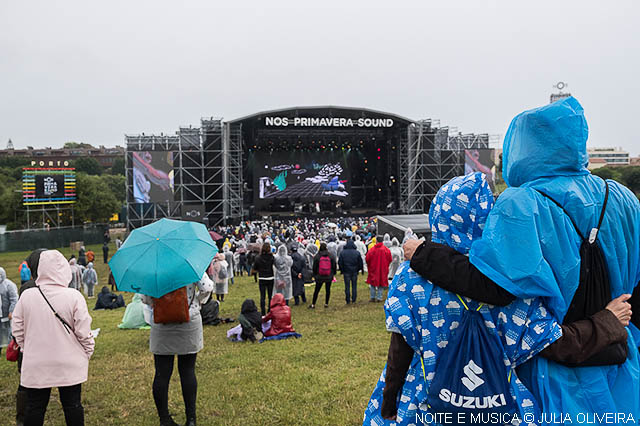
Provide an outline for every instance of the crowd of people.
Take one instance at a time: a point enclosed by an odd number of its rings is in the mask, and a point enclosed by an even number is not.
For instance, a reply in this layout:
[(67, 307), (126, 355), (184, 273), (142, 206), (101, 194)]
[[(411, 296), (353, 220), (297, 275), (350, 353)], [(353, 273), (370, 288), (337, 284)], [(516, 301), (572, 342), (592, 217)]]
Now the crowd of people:
[[(259, 307), (253, 299), (245, 299), (239, 308), (238, 324), (226, 332), (230, 341), (258, 341), (300, 337), (293, 327), (291, 305), (307, 304), (305, 284), (314, 287), (308, 309), (314, 309), (324, 286), (324, 308), (330, 305), (332, 287), (341, 271), (347, 305), (356, 304), (358, 276), (366, 274), (370, 303), (384, 302), (386, 327), (391, 335), (387, 363), (365, 409), (363, 425), (430, 423), (441, 423), (433, 414), (498, 412), (500, 424), (545, 424), (544, 414), (565, 414), (573, 424), (581, 415), (615, 413), (616, 422), (640, 421), (640, 365), (638, 347), (640, 336), (640, 204), (636, 196), (622, 185), (592, 176), (586, 168), (586, 123), (581, 105), (572, 97), (525, 113), (515, 117), (505, 138), (503, 176), (509, 188), (495, 200), (485, 175), (478, 172), (452, 179), (439, 190), (429, 210), (430, 240), (420, 240), (408, 229), (402, 240), (377, 233), (373, 218), (291, 219), (246, 222), (211, 230), (220, 249), (199, 281), (158, 298), (136, 294), (122, 321), (151, 328), (149, 346), (154, 358), (153, 396), (162, 426), (176, 426), (168, 411), (168, 388), (176, 356), (188, 426), (195, 426), (197, 385), (195, 366), (197, 354), (203, 347), (203, 327), (232, 290), (235, 276), (252, 275), (259, 294)], [(52, 387), (58, 387), (67, 425), (84, 424), (81, 389), (96, 342), (81, 285), (89, 298), (98, 279), (92, 264), (96, 255), (83, 249), (69, 261), (56, 250), (37, 249), (20, 266), (20, 290), (0, 267), (0, 346), (6, 346), (11, 335), (21, 351), (17, 362), (21, 375), (17, 396), (18, 421), (30, 425), (42, 424)], [(104, 286), (97, 303), (111, 306), (119, 300)]]
[[(403, 259), (403, 251), (400, 240), (387, 234), (377, 236), (374, 218), (342, 218), (333, 222), (326, 219), (311, 219), (297, 218), (276, 220), (245, 222), (238, 226), (225, 226), (216, 228), (215, 233), (221, 237), (218, 241), (223, 254), (217, 255), (207, 273), (216, 284), (216, 294), (221, 302), (229, 289), (228, 282), (233, 280), (234, 275), (252, 274), (259, 285), (261, 314), (265, 315), (273, 294), (282, 294), (286, 304), (292, 303), (296, 305), (308, 302), (304, 284), (315, 283), (309, 308), (314, 309), (323, 286), (325, 290), (324, 308), (329, 307), (332, 285), (337, 282), (336, 275), (340, 272), (344, 278), (345, 304), (356, 304), (358, 275), (366, 273), (366, 282), (370, 287), (370, 302), (383, 302), (383, 289), (387, 287)], [(409, 229), (403, 237), (403, 242), (415, 236)]]
[[(219, 318), (219, 307), (232, 287), (236, 276), (253, 276), (259, 295), (260, 307), (251, 299), (244, 300), (237, 317), (238, 325), (227, 331), (228, 340), (253, 342), (302, 336), (293, 328), (291, 305), (307, 304), (305, 285), (314, 287), (312, 302), (307, 306), (313, 310), (323, 286), (325, 290), (325, 308), (329, 306), (332, 286), (339, 271), (343, 274), (346, 305), (356, 304), (358, 275), (366, 273), (371, 290), (370, 302), (382, 302), (382, 289), (387, 287), (403, 257), (400, 241), (387, 235), (377, 236), (373, 218), (342, 218), (334, 222), (323, 219), (305, 219), (248, 221), (236, 226), (217, 228), (219, 250), (200, 281), (186, 287), (188, 314), (185, 321), (167, 323), (157, 317), (161, 309), (157, 299), (137, 293), (125, 312), (120, 328), (151, 328), (149, 347), (154, 356), (155, 373), (152, 389), (161, 425), (176, 425), (168, 411), (168, 386), (176, 357), (180, 377), (188, 425), (194, 425), (197, 388), (195, 364), (197, 354), (203, 347), (203, 324), (217, 324), (235, 321)], [(0, 348), (9, 345), (11, 337), (20, 348), (18, 363), (21, 379), (16, 399), (17, 424), (42, 424), (51, 389), (58, 387), (66, 421), (69, 425), (82, 424), (85, 412), (81, 402), (81, 385), (87, 378), (88, 361), (92, 354), (95, 342), (85, 298), (94, 298), (94, 289), (99, 281), (94, 265), (95, 254), (83, 246), (68, 259), (56, 250), (36, 249), (19, 267), (21, 282), (20, 288), (6, 277), (6, 272), (0, 267), (0, 296), (2, 300), (2, 321), (0, 325)], [(122, 295), (115, 294), (105, 285), (98, 294), (95, 309), (113, 309), (125, 306)], [(47, 334), (46, 342), (58, 349), (59, 357), (47, 358), (37, 347), (35, 341)], [(63, 363), (70, 370), (76, 365), (73, 374), (55, 375), (52, 363)], [(58, 321), (39, 326), (52, 312)], [(110, 236), (106, 232), (103, 247), (108, 246)], [(103, 261), (108, 262), (108, 249), (104, 249)], [(114, 288), (115, 282), (111, 273), (108, 281)], [(36, 373), (40, 368), (50, 372), (44, 375)], [(32, 309), (36, 309), (40, 316), (32, 317)], [(123, 243), (118, 239), (115, 246), (120, 247)], [(25, 292), (33, 287), (37, 292)], [(412, 237), (410, 230), (405, 239)]]

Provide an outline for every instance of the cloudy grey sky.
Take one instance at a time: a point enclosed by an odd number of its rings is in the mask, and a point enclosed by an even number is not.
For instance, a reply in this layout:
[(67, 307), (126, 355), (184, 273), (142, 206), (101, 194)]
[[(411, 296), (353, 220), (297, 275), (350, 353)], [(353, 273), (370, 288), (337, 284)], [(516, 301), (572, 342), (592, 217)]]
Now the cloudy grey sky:
[(585, 108), (590, 128), (590, 146), (621, 146), (635, 155), (640, 154), (640, 107), (640, 3), (636, 0), (604, 1), (379, 1), (223, 1), (111, 0), (20, 1), (0, 0), (0, 147), (11, 137), (16, 146), (58, 146), (68, 140), (108, 145), (122, 144), (125, 133), (173, 132), (181, 125), (198, 124), (201, 116), (217, 116), (229, 119), (266, 109), (303, 105), (332, 104), (380, 109), (413, 118), (435, 118), (464, 132), (483, 132), (503, 135), (511, 118), (520, 111), (547, 103), (554, 83), (562, 79)]

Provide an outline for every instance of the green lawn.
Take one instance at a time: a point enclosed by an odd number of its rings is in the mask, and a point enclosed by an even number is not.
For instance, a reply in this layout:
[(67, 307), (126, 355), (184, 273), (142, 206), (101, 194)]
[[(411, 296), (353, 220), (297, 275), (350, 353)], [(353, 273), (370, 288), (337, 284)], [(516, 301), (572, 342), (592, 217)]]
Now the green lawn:
[[(202, 425), (273, 425), (277, 424), (306, 425), (361, 425), (364, 410), (386, 360), (388, 336), (385, 330), (382, 304), (368, 303), (368, 289), (364, 284), (364, 276), (359, 276), (359, 302), (354, 306), (346, 306), (344, 300), (344, 285), (341, 279), (333, 285), (331, 303), (328, 309), (323, 308), (324, 289), (316, 310), (308, 310), (306, 306), (292, 307), (294, 327), (304, 338), (258, 344), (228, 342), (226, 338), (227, 324), (215, 327), (207, 326), (204, 331), (205, 347), (199, 354), (197, 363), (198, 391), (198, 423)], [(89, 380), (82, 386), (87, 425), (158, 425), (151, 391), (153, 372), (152, 354), (148, 351), (148, 330), (121, 330), (117, 328), (124, 312), (123, 308), (116, 311), (92, 311), (93, 328), (102, 328), (90, 363)], [(3, 425), (11, 424), (15, 413), (15, 392), (19, 379), (16, 364), (5, 361), (4, 356), (0, 363), (0, 418)], [(236, 318), (243, 299), (252, 298), (259, 304), (258, 285), (246, 277), (237, 279), (221, 308), (221, 316)], [(184, 423), (184, 413), (176, 365), (170, 388), (170, 410), (178, 423)], [(19, 284), (18, 267), (28, 252), (0, 253), (0, 265), (6, 269), (10, 279)], [(64, 425), (60, 404), (54, 392), (49, 406), (46, 425)], [(107, 282), (107, 267), (102, 262), (101, 245), (90, 246), (96, 254), (96, 265), (100, 282), (96, 292)], [(313, 289), (307, 286), (307, 296), (311, 298)], [(69, 258), (70, 249), (62, 249), (63, 254)], [(88, 306), (91, 310), (96, 300), (91, 299)], [(124, 293), (127, 302), (131, 295)]]

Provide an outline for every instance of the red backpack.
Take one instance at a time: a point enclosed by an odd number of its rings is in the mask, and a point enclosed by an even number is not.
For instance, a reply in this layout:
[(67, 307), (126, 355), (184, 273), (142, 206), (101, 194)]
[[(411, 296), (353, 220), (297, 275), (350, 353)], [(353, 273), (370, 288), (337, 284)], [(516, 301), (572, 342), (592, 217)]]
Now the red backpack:
[(331, 259), (329, 256), (325, 255), (320, 257), (319, 262), (318, 275), (323, 276), (331, 276), (332, 274)]

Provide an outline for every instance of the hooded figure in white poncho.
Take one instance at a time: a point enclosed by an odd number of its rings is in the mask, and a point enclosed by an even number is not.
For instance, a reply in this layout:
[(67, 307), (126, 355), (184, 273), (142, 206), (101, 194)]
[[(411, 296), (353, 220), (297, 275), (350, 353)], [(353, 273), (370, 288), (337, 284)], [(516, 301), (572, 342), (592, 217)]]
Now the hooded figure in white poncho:
[(293, 261), (291, 257), (287, 253), (287, 247), (284, 245), (280, 245), (274, 258), (275, 278), (275, 293), (283, 294), (285, 300), (287, 301), (293, 298), (293, 287), (291, 273), (291, 268)]

